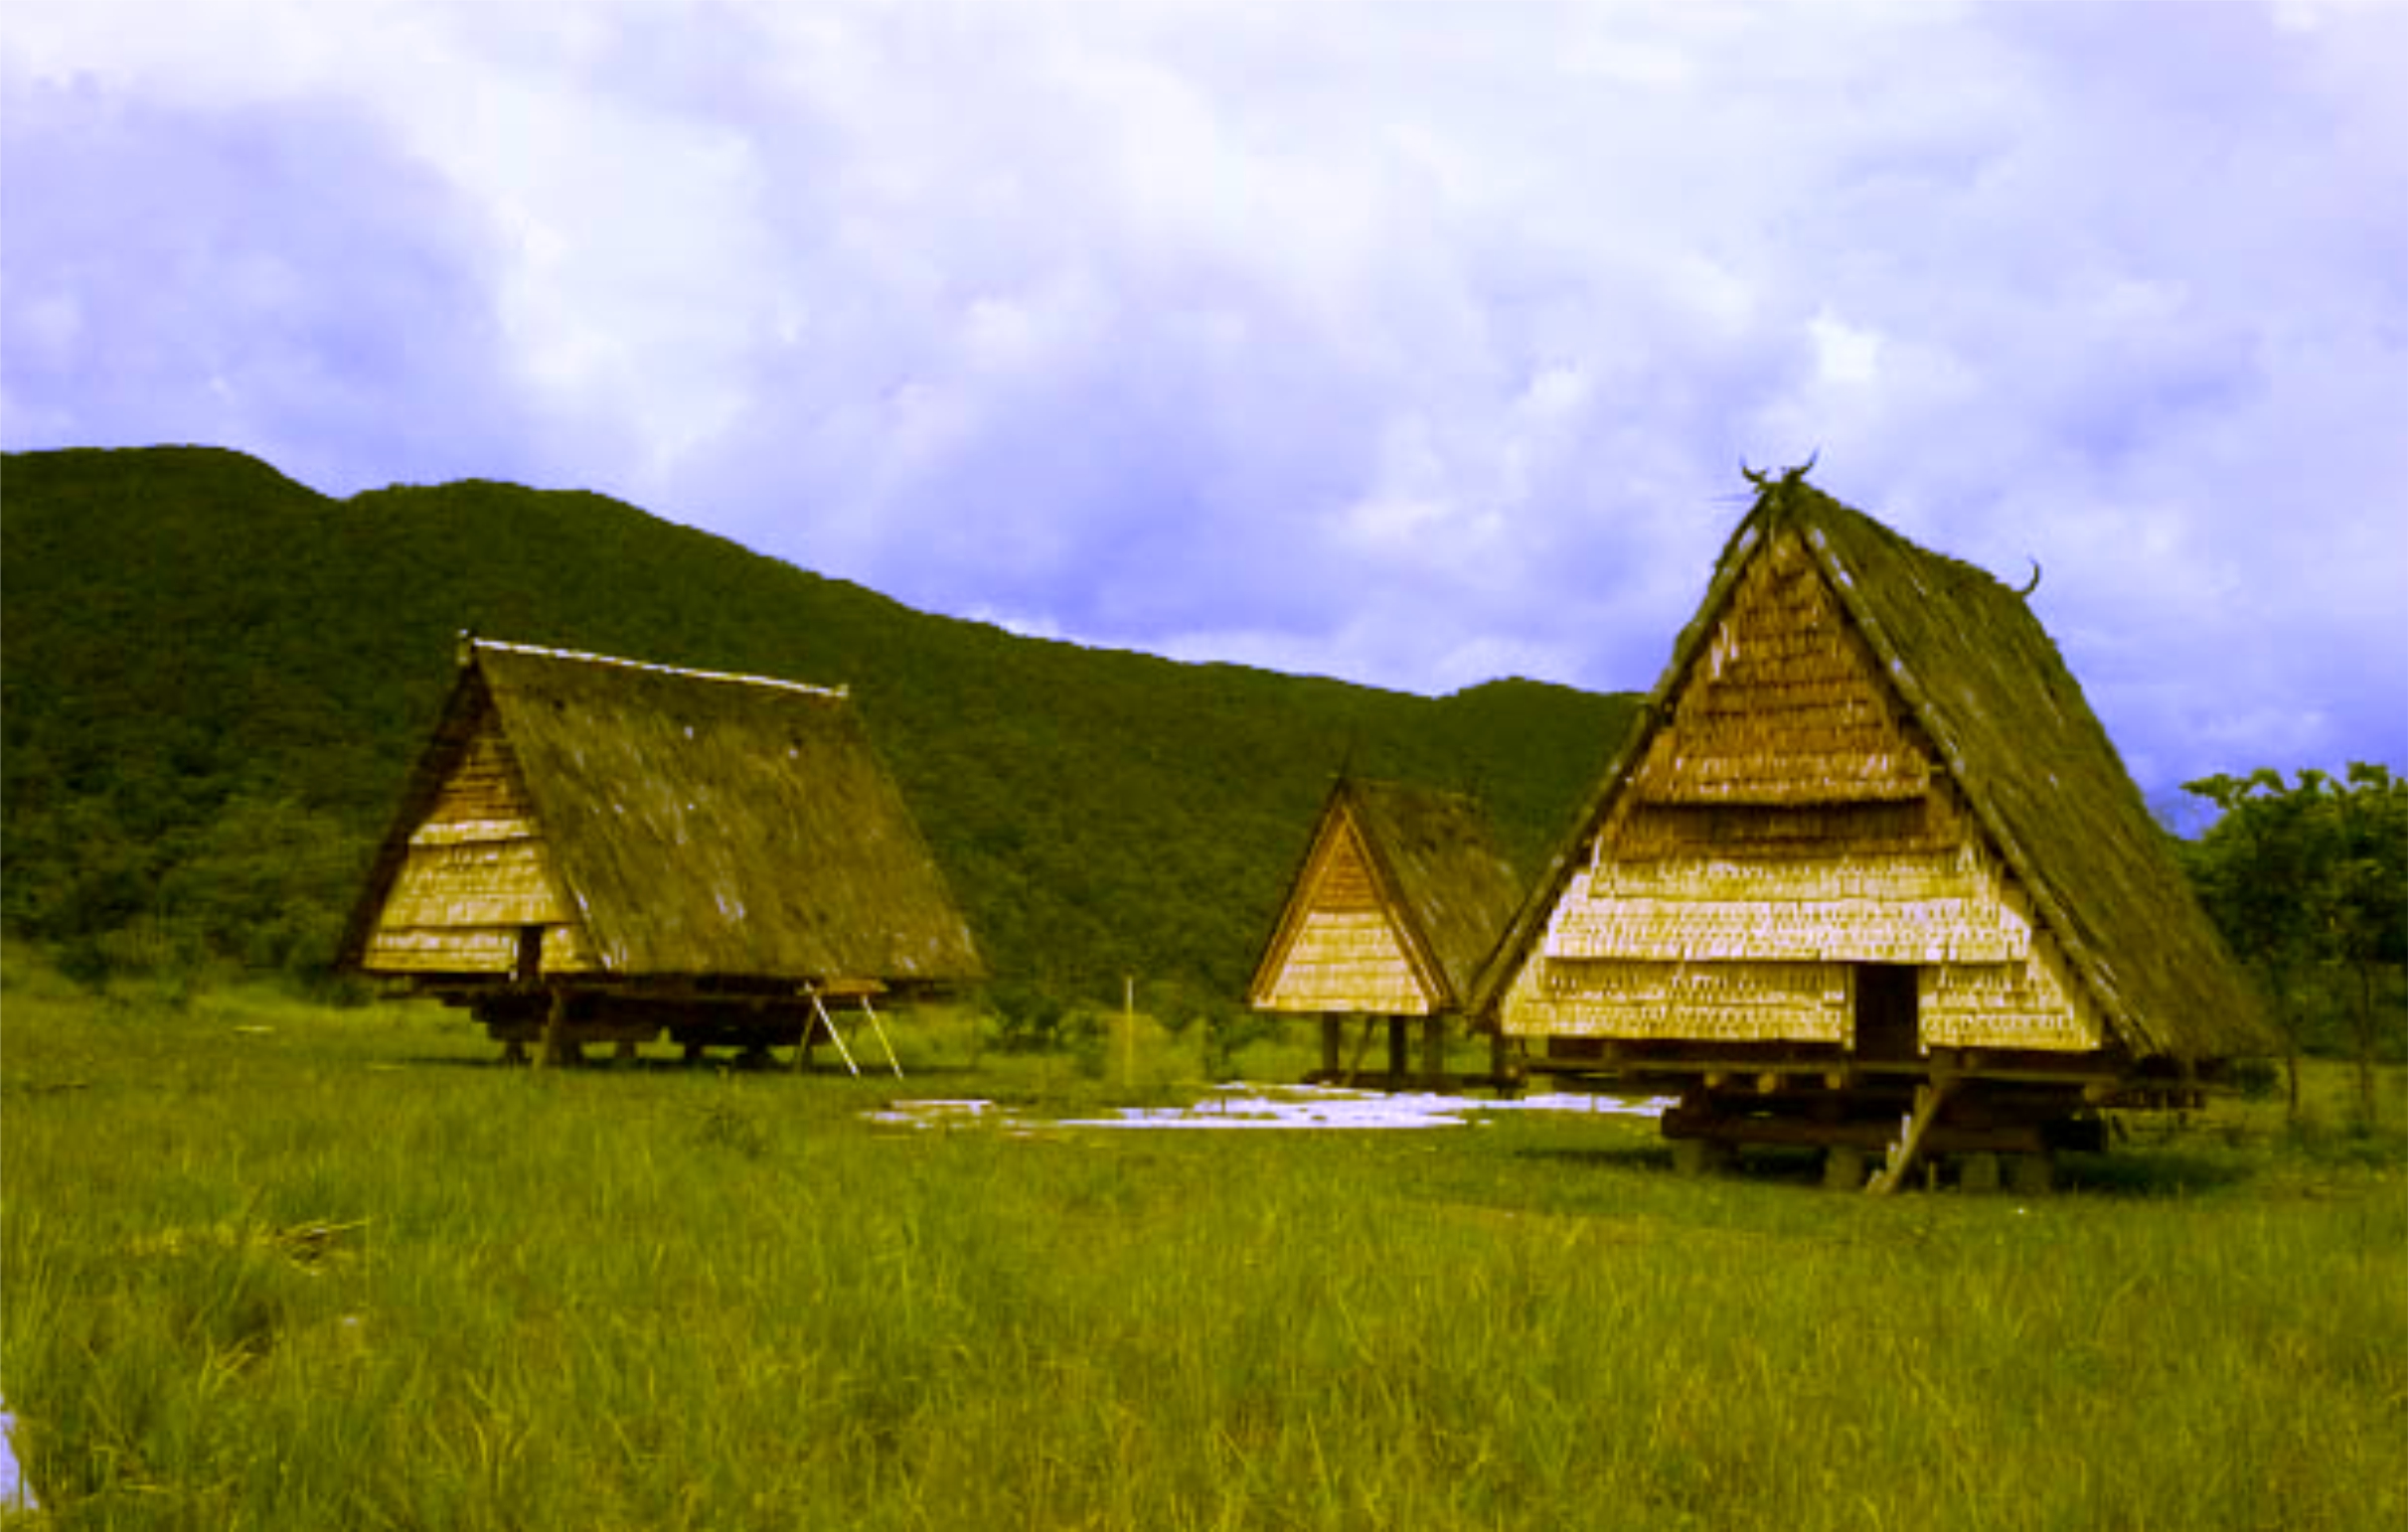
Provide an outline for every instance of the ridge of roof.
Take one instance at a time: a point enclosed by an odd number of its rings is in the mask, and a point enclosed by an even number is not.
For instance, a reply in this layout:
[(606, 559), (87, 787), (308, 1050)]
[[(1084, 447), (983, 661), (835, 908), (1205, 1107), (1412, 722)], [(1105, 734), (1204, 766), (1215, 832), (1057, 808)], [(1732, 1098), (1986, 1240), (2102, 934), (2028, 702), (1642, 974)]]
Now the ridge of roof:
[(463, 663), (484, 652), (579, 663), (692, 680), (766, 688), (842, 699), (850, 695), (850, 685), (827, 687), (762, 676), (679, 667), (571, 650), (499, 641), (462, 633)]

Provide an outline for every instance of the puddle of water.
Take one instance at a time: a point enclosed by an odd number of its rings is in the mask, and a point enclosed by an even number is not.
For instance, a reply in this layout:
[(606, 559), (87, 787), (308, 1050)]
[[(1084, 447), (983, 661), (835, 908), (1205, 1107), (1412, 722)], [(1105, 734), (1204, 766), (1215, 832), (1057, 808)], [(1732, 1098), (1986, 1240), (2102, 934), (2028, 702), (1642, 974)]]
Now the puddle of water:
[(1670, 1098), (1625, 1099), (1607, 1096), (1552, 1094), (1507, 1100), (1415, 1093), (1398, 1094), (1299, 1086), (1267, 1092), (1256, 1086), (1234, 1085), (1186, 1108), (1121, 1108), (1109, 1117), (1053, 1120), (1016, 1117), (986, 1100), (896, 1101), (886, 1110), (864, 1114), (871, 1122), (918, 1128), (992, 1126), (1023, 1131), (1034, 1128), (1124, 1129), (1394, 1131), (1465, 1127), (1485, 1113), (1529, 1111), (1657, 1117), (1675, 1102)]
[(14, 1417), (0, 1407), (0, 1511), (30, 1511), (38, 1508), (30, 1485), (24, 1480), (13, 1448)]

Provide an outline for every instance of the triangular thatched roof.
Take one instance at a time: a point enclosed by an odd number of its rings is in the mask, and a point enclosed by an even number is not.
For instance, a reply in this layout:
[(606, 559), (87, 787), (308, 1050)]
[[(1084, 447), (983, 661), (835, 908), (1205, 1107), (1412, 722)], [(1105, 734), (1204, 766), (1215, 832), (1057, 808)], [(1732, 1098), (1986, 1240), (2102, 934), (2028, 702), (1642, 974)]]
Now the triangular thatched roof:
[(1432, 1011), (1463, 1009), (1484, 960), (1520, 901), (1521, 882), (1496, 848), (1485, 810), (1470, 796), (1405, 784), (1342, 776), (1332, 787), (1248, 992), (1258, 1005), (1293, 950), (1314, 899), (1316, 875), (1330, 865), (1333, 852), (1359, 845), (1368, 874), (1370, 897), (1401, 946)]
[[(2056, 648), (2020, 595), (1972, 565), (1926, 550), (1808, 485), (1795, 473), (1768, 482), (1724, 549), (1700, 609), (1682, 635), (1644, 713), (1505, 935), (1477, 987), (1475, 1005), (1487, 1014), (1525, 962), (1606, 817), (1638, 771), (1752, 561), (1783, 529), (1794, 530), (1994, 849), (2031, 897), (2034, 915), (2054, 936), (2122, 1053), (2180, 1064), (2261, 1053), (2275, 1046), (2256, 1000), (2197, 903), (2161, 831)], [(1887, 791), (1868, 781), (1867, 797)]]
[(435, 733), (413, 772), (345, 938), (340, 963), (360, 968), (384, 903), (437, 798), (479, 741), (499, 736), (514, 798), (531, 811), (558, 907), (579, 926), (592, 970), (611, 978), (873, 979), (892, 983), (955, 983), (984, 975), (971, 934), (897, 788), (875, 755), (856, 709), (844, 691), (472, 639)]

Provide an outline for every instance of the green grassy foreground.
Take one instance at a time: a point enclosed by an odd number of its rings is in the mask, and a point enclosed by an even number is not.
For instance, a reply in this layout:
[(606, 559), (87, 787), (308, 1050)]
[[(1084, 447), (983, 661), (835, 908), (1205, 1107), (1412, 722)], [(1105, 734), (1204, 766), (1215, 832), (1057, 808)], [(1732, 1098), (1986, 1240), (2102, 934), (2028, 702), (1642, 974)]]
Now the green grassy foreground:
[[(415, 1006), (337, 1012), (245, 993), (91, 999), (10, 954), (0, 1110), (0, 1381), (44, 1514), (63, 1526), (324, 1527), (2398, 1527), (2408, 1515), (2408, 1182), (2399, 1136), (2277, 1144), (2268, 1107), (2068, 1169), (2053, 1198), (1829, 1194), (1802, 1160), (1705, 1182), (1673, 1176), (1645, 1122), (1507, 1116), (1484, 1128), (1391, 1134), (895, 1132), (859, 1117), (890, 1097), (979, 1094), (1070, 1108), (1122, 1094), (1062, 1060), (970, 1058), (966, 1027), (925, 1026), (903, 1038), (911, 1081), (673, 1070), (505, 1071), (466, 1023)], [(1202, 1063), (1145, 1025), (1130, 1095), (1175, 1096)], [(1244, 1064), (1292, 1078), (1303, 1047)]]

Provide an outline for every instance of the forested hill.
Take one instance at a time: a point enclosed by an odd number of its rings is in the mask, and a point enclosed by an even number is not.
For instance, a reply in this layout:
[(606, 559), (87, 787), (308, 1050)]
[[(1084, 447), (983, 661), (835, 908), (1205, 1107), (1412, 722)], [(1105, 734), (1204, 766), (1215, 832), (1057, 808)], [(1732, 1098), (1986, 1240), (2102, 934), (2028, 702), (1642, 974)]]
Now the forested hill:
[(953, 879), (998, 975), (1115, 993), (1121, 973), (1239, 989), (1333, 774), (1349, 757), (1359, 772), (1479, 791), (1524, 876), (1530, 876), (1633, 713), (1634, 699), (1508, 680), (1435, 700), (1338, 683), (1045, 642), (917, 611), (598, 496), (475, 482), (324, 498), (245, 455), (200, 447), (11, 454), (0, 460), (0, 660), (6, 922), (22, 935), (112, 950), (207, 947), (256, 963), (302, 968), (322, 957), (452, 678), (457, 633), (849, 686)]

